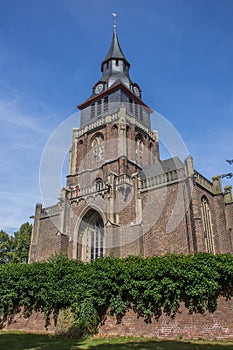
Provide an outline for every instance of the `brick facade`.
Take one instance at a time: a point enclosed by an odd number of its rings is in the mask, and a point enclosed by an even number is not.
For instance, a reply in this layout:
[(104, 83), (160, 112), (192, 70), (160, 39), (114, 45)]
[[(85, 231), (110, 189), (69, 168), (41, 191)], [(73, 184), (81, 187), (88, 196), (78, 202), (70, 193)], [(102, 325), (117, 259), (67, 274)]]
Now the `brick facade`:
[[(159, 134), (151, 129), (150, 115), (152, 111), (142, 100), (140, 87), (131, 81), (129, 74), (129, 64), (120, 47), (115, 28), (109, 52), (101, 66), (102, 78), (94, 85), (92, 96), (79, 106), (81, 111), (80, 128), (73, 129), (68, 172), (66, 186), (62, 189), (59, 203), (49, 208), (42, 208), (39, 203), (36, 208), (29, 262), (46, 260), (55, 253), (64, 252), (71, 258), (77, 258), (87, 261), (113, 252), (116, 256), (139, 255), (146, 257), (157, 254), (206, 252), (217, 253), (233, 253), (233, 240), (232, 236), (233, 220), (233, 199), (231, 185), (222, 189), (220, 176), (213, 177), (212, 182), (195, 171), (191, 155), (182, 161), (177, 157), (161, 160), (159, 149)], [(176, 136), (168, 134), (170, 138)]]
[[(215, 176), (211, 182), (195, 171), (190, 155), (183, 164), (177, 157), (163, 161), (159, 158), (158, 135), (145, 128), (143, 124), (135, 120), (127, 114), (125, 104), (120, 104), (118, 113), (104, 118), (98, 123), (91, 124), (83, 130), (74, 129), (70, 157), (69, 171), (66, 187), (62, 190), (60, 203), (44, 209), (38, 204), (36, 209), (30, 256), (30, 262), (42, 260), (46, 260), (55, 253), (64, 252), (71, 258), (78, 258), (87, 261), (93, 260), (89, 252), (96, 249), (95, 256), (105, 255), (113, 252), (116, 256), (139, 255), (146, 257), (171, 253), (182, 253), (187, 254), (197, 252), (232, 253), (232, 215), (233, 204), (231, 186), (222, 189), (220, 176)], [(89, 221), (94, 214), (103, 222), (103, 236), (92, 237), (93, 226)], [(101, 248), (98, 240), (102, 239)], [(89, 253), (84, 253), (85, 248)]]

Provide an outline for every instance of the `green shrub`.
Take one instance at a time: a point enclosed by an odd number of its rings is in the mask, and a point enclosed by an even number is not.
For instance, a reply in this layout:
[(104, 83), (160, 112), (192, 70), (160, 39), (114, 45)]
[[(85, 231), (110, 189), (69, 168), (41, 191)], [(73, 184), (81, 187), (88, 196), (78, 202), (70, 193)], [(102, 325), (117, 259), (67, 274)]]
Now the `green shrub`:
[(117, 317), (119, 323), (128, 308), (132, 308), (139, 316), (143, 317), (148, 321), (152, 318), (159, 318), (162, 312), (174, 316), (183, 302), (190, 312), (216, 311), (218, 297), (222, 296), (227, 299), (233, 296), (233, 258), (229, 255), (213, 255), (205, 253), (199, 253), (194, 255), (169, 255), (161, 257), (156, 256), (145, 259), (138, 257), (130, 257), (123, 259), (108, 257), (97, 259), (92, 263), (86, 264), (77, 260), (70, 260), (64, 255), (55, 256), (50, 261), (30, 264), (0, 264), (0, 312), (2, 319), (23, 307), (25, 314), (29, 316), (32, 311), (42, 311), (45, 316), (45, 325), (48, 325), (52, 314), (56, 321), (59, 321), (58, 315), (61, 310), (72, 310), (71, 324), (74, 324), (75, 334), (82, 337), (95, 333), (107, 310)]

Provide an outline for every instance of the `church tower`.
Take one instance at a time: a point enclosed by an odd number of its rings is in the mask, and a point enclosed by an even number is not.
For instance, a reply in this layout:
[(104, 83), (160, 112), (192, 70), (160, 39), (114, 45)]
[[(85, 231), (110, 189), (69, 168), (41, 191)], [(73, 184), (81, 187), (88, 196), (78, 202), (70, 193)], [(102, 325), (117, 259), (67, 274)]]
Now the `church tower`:
[(130, 65), (119, 44), (116, 26), (114, 23), (113, 35), (109, 50), (101, 65), (101, 77), (94, 85), (89, 98), (78, 106), (80, 113), (80, 127), (74, 129), (69, 157), (69, 166), (66, 186), (62, 189), (59, 203), (44, 209), (40, 203), (36, 205), (33, 231), (29, 257), (29, 262), (46, 260), (56, 253), (64, 252), (71, 258), (88, 262), (111, 253), (119, 257), (125, 257), (131, 255), (149, 256), (176, 253), (188, 254), (200, 251), (215, 253), (233, 252), (232, 225), (233, 196), (230, 185), (222, 191), (220, 175), (213, 177), (213, 183), (194, 170), (192, 157), (188, 156), (184, 163), (177, 157), (161, 160), (159, 150), (158, 133), (151, 130), (150, 116), (152, 111), (143, 100), (141, 87), (132, 81), (129, 73)]
[[(138, 197), (138, 175), (143, 167), (155, 163), (159, 158), (159, 150), (157, 133), (151, 131), (150, 120), (151, 109), (142, 101), (141, 87), (131, 80), (129, 73), (130, 66), (120, 46), (115, 25), (114, 25), (112, 41), (108, 52), (101, 65), (102, 77), (93, 87), (91, 96), (84, 102), (77, 107), (81, 110), (80, 125), (80, 130), (76, 129), (73, 132), (73, 141), (70, 156), (69, 172), (67, 182), (67, 188), (74, 189), (69, 200), (76, 217), (83, 217), (79, 224), (79, 228), (72, 228), (77, 234), (74, 240), (78, 245), (77, 252), (73, 252), (78, 258), (88, 261), (104, 254), (104, 236), (106, 251), (125, 244), (121, 231), (128, 229), (134, 224), (140, 224), (140, 215), (141, 201)], [(88, 204), (84, 215), (80, 211), (85, 200)], [(104, 232), (103, 236), (92, 231)], [(140, 255), (139, 246), (135, 251)], [(106, 236), (108, 241), (106, 245)]]

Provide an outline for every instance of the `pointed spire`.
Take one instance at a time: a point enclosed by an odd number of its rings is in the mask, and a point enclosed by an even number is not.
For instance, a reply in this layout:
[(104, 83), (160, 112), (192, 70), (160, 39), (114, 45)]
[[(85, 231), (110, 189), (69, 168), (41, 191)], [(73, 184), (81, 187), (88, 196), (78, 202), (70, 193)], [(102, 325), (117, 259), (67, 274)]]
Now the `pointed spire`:
[(124, 60), (127, 64), (129, 67), (130, 65), (127, 60), (123, 53), (123, 52), (120, 46), (117, 34), (116, 25), (116, 19), (117, 15), (116, 13), (112, 13), (114, 22), (113, 29), (113, 35), (111, 45), (109, 50), (105, 58), (102, 63), (101, 69), (103, 72), (103, 64), (111, 59), (120, 59)]
[(116, 83), (120, 81), (122, 83), (128, 88), (131, 89), (132, 82), (129, 75), (130, 64), (129, 63), (124, 55), (122, 50), (120, 46), (117, 34), (116, 17), (116, 13), (113, 13), (113, 34), (111, 43), (110, 48), (108, 52), (101, 65), (101, 69), (102, 75), (101, 79), (98, 81), (105, 84), (105, 89), (109, 88)]

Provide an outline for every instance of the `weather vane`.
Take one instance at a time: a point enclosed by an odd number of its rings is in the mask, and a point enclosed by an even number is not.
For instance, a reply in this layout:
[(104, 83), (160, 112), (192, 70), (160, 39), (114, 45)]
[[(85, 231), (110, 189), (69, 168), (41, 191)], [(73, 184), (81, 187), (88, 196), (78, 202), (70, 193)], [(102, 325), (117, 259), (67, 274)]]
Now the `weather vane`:
[(117, 13), (113, 12), (112, 14), (113, 18), (114, 28), (116, 31), (116, 25)]

